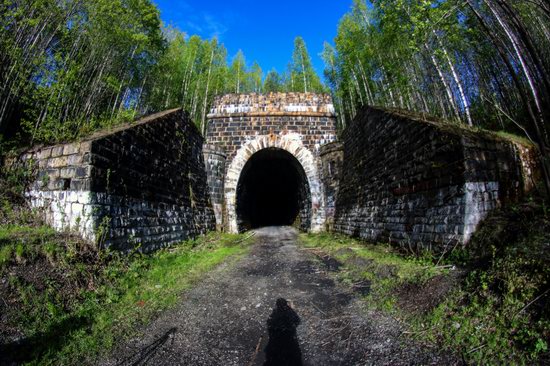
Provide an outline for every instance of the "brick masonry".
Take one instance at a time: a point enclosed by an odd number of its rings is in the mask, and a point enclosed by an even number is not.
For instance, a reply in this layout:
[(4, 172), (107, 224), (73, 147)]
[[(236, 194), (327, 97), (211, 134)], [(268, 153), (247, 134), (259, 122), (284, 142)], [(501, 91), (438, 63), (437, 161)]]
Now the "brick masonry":
[(327, 231), (333, 231), (334, 217), (336, 208), (336, 204), (342, 171), (343, 157), (343, 146), (341, 142), (337, 141), (325, 145), (321, 147), (320, 154), (322, 167), (321, 172), (321, 178), (324, 189), (325, 197), (325, 212), (326, 216), (325, 221), (325, 227)]
[(515, 201), (531, 188), (536, 174), (536, 154), (534, 149), (514, 143), (489, 133), (474, 132), (457, 126), (427, 121), (399, 113), (373, 108), (364, 108), (342, 135), (343, 153), (343, 162), (335, 206), (334, 231), (374, 241), (387, 241), (439, 250), (456, 242), (466, 244), (477, 227), (490, 211), (506, 203)]
[(215, 228), (236, 232), (240, 229), (236, 209), (238, 185), (242, 170), (254, 154), (265, 149), (281, 149), (291, 154), (300, 170), (306, 194), (301, 195), (300, 220), (304, 230), (318, 231), (328, 230), (359, 237), (372, 241), (386, 241), (438, 250), (455, 243), (466, 244), (482, 220), (495, 208), (518, 199), (533, 186), (537, 179), (538, 167), (536, 149), (486, 132), (475, 132), (458, 126), (425, 120), (405, 113), (365, 107), (336, 142), (336, 118), (330, 97), (326, 95), (290, 93), (275, 93), (267, 95), (227, 95), (217, 99), (208, 117), (207, 145), (185, 113), (179, 110), (167, 111), (75, 143), (33, 149), (23, 156), (37, 168), (38, 176), (27, 196), (31, 205), (42, 209), (48, 222), (58, 229), (76, 231), (86, 239), (122, 250), (128, 250), (137, 246), (147, 251), (204, 233)]
[(48, 222), (59, 230), (69, 230), (79, 232), (84, 238), (121, 250), (127, 250), (140, 245), (143, 250), (148, 251), (204, 233), (215, 228), (215, 218), (209, 199), (207, 180), (202, 151), (203, 139), (194, 125), (180, 109), (157, 114), (109, 132), (99, 133), (84, 141), (70, 144), (34, 149), (25, 155), (25, 159), (32, 159), (38, 171), (38, 177), (28, 194), (31, 205), (42, 209)]
[(206, 166), (206, 171), (208, 172), (207, 179), (212, 206), (214, 210), (216, 219), (217, 227), (218, 230), (224, 230), (222, 225), (223, 219), (224, 195), (224, 184), (225, 166), (227, 158), (225, 153), (214, 145), (205, 145), (203, 149), (204, 159)]
[[(304, 170), (309, 185), (311, 202), (301, 213), (301, 221), (310, 223), (308, 230), (318, 231), (323, 229), (326, 221), (324, 187), (321, 181), (322, 164), (320, 155), (321, 147), (336, 140), (336, 118), (331, 97), (325, 94), (303, 93), (272, 93), (267, 95), (251, 94), (231, 94), (220, 97), (216, 100), (208, 116), (208, 128), (206, 138), (209, 146), (205, 150), (210, 185), (218, 226), (233, 232), (239, 231), (236, 209), (237, 187), (241, 172), (249, 158), (258, 151), (269, 148), (286, 150), (296, 158)], [(220, 167), (224, 166), (223, 173)]]

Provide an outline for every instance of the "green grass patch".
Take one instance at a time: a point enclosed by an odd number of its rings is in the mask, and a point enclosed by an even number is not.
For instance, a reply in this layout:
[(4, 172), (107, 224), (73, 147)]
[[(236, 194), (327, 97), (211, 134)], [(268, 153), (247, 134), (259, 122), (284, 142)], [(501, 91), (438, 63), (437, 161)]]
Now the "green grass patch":
[(0, 225), (0, 275), (9, 265), (25, 263), (28, 260), (33, 260), (39, 253), (41, 249), (51, 247), (52, 241), (56, 240), (57, 235), (55, 231), (49, 227), (45, 226), (38, 226), (38, 227), (11, 224), (7, 225)]
[[(443, 259), (426, 256), (419, 258), (404, 255), (387, 244), (373, 245), (343, 236), (326, 234), (301, 234), (302, 245), (320, 255), (327, 254), (343, 263), (344, 267), (336, 276), (351, 285), (367, 281), (370, 285), (370, 293), (363, 298), (370, 309), (378, 309), (408, 325), (407, 333), (422, 342), (430, 342), (472, 364), (517, 364), (521, 365), (544, 363), (549, 361), (550, 327), (550, 218), (544, 204), (531, 201), (521, 205), (510, 206), (488, 218), (466, 248), (451, 252)], [(457, 271), (447, 269), (453, 263), (462, 265)]]
[(370, 285), (370, 292), (366, 299), (370, 306), (392, 312), (396, 311), (395, 304), (397, 300), (395, 296), (395, 290), (407, 283), (420, 284), (424, 283), (435, 276), (446, 273), (445, 269), (437, 268), (428, 257), (420, 257), (404, 256), (394, 248), (387, 244), (372, 245), (343, 235), (323, 233), (319, 234), (301, 234), (300, 241), (307, 248), (316, 248), (336, 259), (344, 264), (345, 269), (338, 274), (342, 281), (351, 285), (367, 281)]
[(535, 143), (529, 140), (527, 137), (504, 131), (495, 131), (497, 132), (493, 132), (498, 136), (501, 137), (507, 140), (515, 142), (525, 146), (533, 146)]
[[(174, 305), (183, 291), (199, 280), (208, 271), (231, 258), (237, 258), (246, 252), (248, 241), (243, 236), (215, 233), (146, 255), (137, 252), (127, 256), (117, 253), (97, 252), (76, 243), (67, 245), (49, 239), (49, 230), (42, 228), (15, 228), (1, 227), (0, 237), (9, 242), (10, 234), (13, 241), (20, 244), (23, 237), (48, 237), (45, 241), (26, 246), (27, 251), (37, 253), (24, 264), (16, 260), (18, 244), (3, 244), (1, 248), (15, 248), (9, 253), (0, 253), (11, 258), (4, 264), (3, 276), (8, 278), (9, 288), (2, 289), (12, 294), (8, 300), (11, 312), (9, 327), (17, 328), (25, 334), (26, 341), (19, 345), (8, 346), (7, 351), (24, 356), (21, 360), (32, 365), (93, 364), (113, 347), (115, 343), (135, 333), (139, 325), (145, 324), (157, 313)], [(29, 271), (37, 271), (37, 276), (29, 275)]]

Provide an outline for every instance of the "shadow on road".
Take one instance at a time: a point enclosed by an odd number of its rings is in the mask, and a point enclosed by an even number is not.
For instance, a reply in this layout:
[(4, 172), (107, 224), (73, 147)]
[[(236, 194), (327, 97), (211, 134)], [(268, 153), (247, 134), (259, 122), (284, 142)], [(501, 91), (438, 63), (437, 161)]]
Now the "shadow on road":
[(167, 343), (173, 333), (174, 334), (177, 330), (176, 326), (169, 329), (166, 333), (157, 339), (134, 355), (118, 363), (116, 366), (134, 366), (145, 365), (155, 354), (163, 345)]
[(291, 308), (286, 299), (280, 298), (276, 300), (276, 305), (267, 322), (269, 337), (269, 341), (265, 349), (265, 361), (264, 366), (302, 366), (302, 353), (299, 344), (297, 334), (297, 327), (300, 323), (300, 319), (297, 313)]

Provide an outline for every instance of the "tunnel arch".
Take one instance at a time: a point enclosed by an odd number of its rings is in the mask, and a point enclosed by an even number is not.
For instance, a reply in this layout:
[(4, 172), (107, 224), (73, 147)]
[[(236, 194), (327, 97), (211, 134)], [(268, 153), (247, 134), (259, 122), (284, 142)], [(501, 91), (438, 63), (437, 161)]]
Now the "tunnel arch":
[(265, 148), (253, 154), (246, 163), (241, 172), (237, 187), (236, 204), (237, 226), (239, 232), (267, 226), (278, 226), (298, 224), (302, 230), (307, 231), (311, 226), (311, 200), (309, 184), (303, 168), (296, 158), (285, 150), (277, 148)]
[(319, 176), (315, 158), (312, 152), (304, 146), (301, 140), (300, 135), (292, 133), (285, 133), (287, 134), (277, 135), (272, 134), (257, 137), (245, 143), (237, 152), (228, 168), (225, 180), (225, 195), (226, 227), (229, 232), (239, 232), (237, 205), (237, 194), (239, 182), (242, 173), (247, 163), (254, 155), (262, 150), (271, 149), (274, 151), (282, 150), (292, 156), (300, 167), (303, 175), (309, 188), (309, 227), (303, 228), (314, 232), (321, 231), (324, 219), (323, 201)]

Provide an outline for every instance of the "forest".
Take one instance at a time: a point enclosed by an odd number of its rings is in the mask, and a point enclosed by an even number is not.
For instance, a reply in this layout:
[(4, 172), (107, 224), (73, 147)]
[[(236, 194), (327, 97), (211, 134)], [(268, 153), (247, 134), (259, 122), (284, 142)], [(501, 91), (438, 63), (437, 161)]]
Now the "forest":
[[(231, 57), (217, 39), (202, 39), (161, 23), (159, 11), (152, 1), (4, 0), (0, 3), (0, 44), (3, 51), (0, 61), (0, 134), (26, 133), (34, 141), (56, 141), (71, 138), (109, 123), (177, 106), (185, 107), (203, 131), (206, 111), (214, 95), (226, 93), (265, 93), (277, 91), (330, 92), (313, 69), (304, 40), (298, 36), (286, 71), (280, 75), (275, 69), (265, 73), (257, 62), (248, 63), (242, 51)], [(341, 20), (333, 44), (326, 42), (322, 56), (326, 66), (324, 76), (337, 104), (341, 127), (345, 127), (361, 105), (377, 105), (411, 110), (479, 127), (517, 132), (548, 148), (548, 132), (550, 96), (550, 5), (544, 0), (515, 1), (509, 0), (434, 0), (428, 1), (388, 0), (369, 2), (354, 0), (350, 11)]]
[(71, 0), (5, 0), (0, 3), (0, 122), (0, 136), (4, 135), (7, 142), (28, 144), (71, 140), (97, 129), (133, 119), (138, 116), (176, 107), (182, 107), (187, 110), (201, 130), (205, 129), (205, 115), (214, 96), (220, 94), (283, 91), (322, 92), (328, 91), (314, 71), (304, 40), (298, 36), (294, 42), (295, 50), (289, 57), (288, 69), (282, 76), (273, 70), (265, 75), (258, 63), (248, 63), (241, 51), (229, 59), (226, 48), (215, 39), (204, 39), (161, 24), (159, 10), (151, 1)]
[[(327, 363), (306, 361), (310, 364), (355, 364), (348, 355), (371, 364), (550, 364), (550, 0), (348, 0), (339, 14), (329, 5), (312, 1), (310, 7), (326, 6), (335, 23), (318, 23), (333, 30), (334, 37), (313, 47), (302, 23), (287, 41), (290, 47), (280, 70), (266, 68), (239, 49), (246, 39), (238, 37), (238, 48), (225, 47), (223, 37), (198, 35), (162, 21), (159, 0), (0, 0), (0, 360), (0, 364), (84, 365), (89, 364), (128, 364), (258, 364), (271, 332), (262, 328), (273, 304), (304, 317), (300, 330), (289, 338), (305, 342), (304, 357), (326, 357)], [(337, 114), (321, 112), (319, 119), (331, 124), (329, 138), (312, 148), (323, 179), (311, 188), (325, 187), (325, 175), (334, 181), (332, 207), (324, 206), (330, 197), (313, 201), (308, 178), (300, 161), (285, 153), (260, 160), (265, 171), (282, 172), (272, 167), (298, 168), (285, 197), (304, 197), (306, 210), (339, 214), (354, 231), (336, 230), (327, 217), (322, 233), (298, 233), (299, 216), (289, 226), (232, 234), (227, 231), (228, 202), (244, 190), (236, 187), (233, 197), (224, 190), (231, 162), (222, 147), (209, 162), (199, 148), (208, 127), (207, 115), (216, 97), (225, 94), (277, 92), (330, 93)], [(183, 108), (195, 125), (192, 145), (168, 128), (176, 144), (159, 144), (157, 136), (117, 150), (99, 144), (98, 153), (74, 148), (92, 144), (83, 139), (98, 130), (126, 134), (114, 127), (172, 108)], [(223, 195), (221, 224), (212, 211), (207, 235), (192, 234), (207, 215), (195, 214), (211, 204), (207, 167), (220, 175), (214, 183)], [(376, 128), (386, 138), (381, 149), (359, 151), (355, 162), (349, 155), (349, 144), (374, 146), (368, 140)], [(293, 115), (285, 112), (271, 120), (282, 138), (302, 139), (307, 134), (287, 133)], [(346, 180), (338, 165), (349, 163), (342, 171), (373, 172), (372, 185), (388, 189), (372, 199), (367, 175)], [(394, 128), (390, 124), (401, 118), (438, 131), (438, 135)], [(106, 241), (113, 230), (120, 230), (129, 252), (110, 248)], [(350, 216), (337, 199), (341, 181), (348, 185)], [(384, 118), (354, 130), (369, 107)], [(470, 136), (480, 137), (479, 158), (465, 155)], [(141, 330), (166, 315), (176, 314), (142, 338)], [(315, 128), (312, 116), (295, 113), (309, 134)], [(145, 234), (154, 237), (155, 252), (147, 253), (140, 241)], [(398, 150), (400, 136), (408, 137), (415, 150)], [(182, 242), (164, 242), (172, 230), (180, 230)], [(403, 239), (387, 236), (383, 225), (394, 226)], [(173, 167), (166, 162), (181, 164), (159, 178), (158, 166)], [(426, 235), (413, 244), (408, 235), (416, 230)], [(119, 355), (120, 346), (131, 339), (128, 355)], [(176, 148), (161, 158), (157, 146)], [(165, 123), (188, 122), (182, 113)], [(473, 162), (476, 177), (466, 177), (468, 164)], [(235, 137), (241, 127), (221, 126)], [(89, 228), (94, 240), (81, 237), (81, 229)], [(103, 151), (116, 157), (104, 167)], [(382, 231), (381, 237), (369, 239), (368, 231)], [(174, 361), (169, 357), (189, 357), (193, 362)], [(112, 188), (111, 182), (120, 182), (122, 195)], [(29, 147), (43, 160), (28, 158)], [(260, 209), (274, 212), (272, 201)], [(437, 251), (429, 239), (438, 235)], [(211, 0), (213, 8), (225, 2)], [(130, 158), (120, 159), (122, 149)]]
[(321, 56), (325, 62), (324, 83), (314, 70), (304, 39), (297, 35), (287, 69), (282, 75), (275, 70), (265, 73), (257, 62), (248, 63), (242, 51), (231, 57), (222, 43), (215, 39), (204, 39), (162, 24), (157, 6), (152, 1), (106, 0), (3, 0), (0, 4), (0, 119), (0, 140), (3, 151), (11, 146), (72, 140), (98, 129), (134, 119), (138, 116), (177, 107), (187, 110), (201, 131), (206, 131), (206, 115), (214, 96), (226, 93), (262, 93), (290, 91), (332, 93), (337, 108), (340, 129), (344, 129), (362, 105), (374, 105), (409, 110), (478, 128), (515, 133), (537, 144), (542, 154), (546, 188), (550, 189), (550, 4), (544, 0), (515, 1), (511, 0), (388, 0), (369, 2), (354, 0), (350, 10), (341, 20), (333, 43), (326, 42)]
[(546, 188), (550, 188), (550, 134), (550, 3), (544, 0), (434, 0), (430, 1), (386, 0), (366, 3), (362, 0), (354, 0), (351, 11), (340, 21), (334, 45), (325, 43), (323, 56), (326, 66), (325, 74), (338, 109), (342, 129), (353, 119), (360, 105), (375, 105), (409, 110), (478, 128), (510, 132), (527, 138), (537, 144), (542, 154)]

